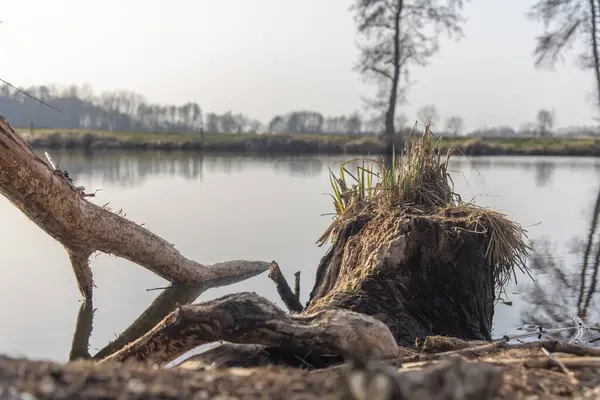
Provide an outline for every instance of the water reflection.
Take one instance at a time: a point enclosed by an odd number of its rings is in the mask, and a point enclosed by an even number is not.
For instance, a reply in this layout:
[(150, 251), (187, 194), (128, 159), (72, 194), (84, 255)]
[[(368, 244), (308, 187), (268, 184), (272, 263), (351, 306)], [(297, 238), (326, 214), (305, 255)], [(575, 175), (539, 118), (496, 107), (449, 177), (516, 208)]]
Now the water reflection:
[[(111, 151), (95, 153), (85, 153), (69, 151), (53, 154), (53, 159), (60, 160), (60, 165), (77, 181), (99, 180), (109, 183), (115, 183), (122, 187), (133, 187), (143, 183), (152, 176), (163, 175), (182, 177), (187, 180), (202, 180), (205, 173), (219, 172), (227, 174), (240, 173), (250, 168), (267, 168), (290, 176), (307, 177), (315, 177), (321, 175), (324, 169), (331, 166), (337, 167), (340, 163), (353, 157), (347, 156), (328, 157), (318, 156), (313, 157), (301, 156), (260, 156), (221, 154), (209, 154), (185, 152), (133, 152)], [(600, 163), (596, 159), (552, 157), (519, 157), (518, 161), (515, 157), (455, 157), (451, 161), (451, 169), (464, 171), (468, 169), (476, 170), (511, 169), (517, 168), (526, 171), (534, 171), (536, 187), (547, 187), (551, 182), (557, 166), (562, 170), (575, 170), (589, 167), (589, 163), (593, 163), (594, 170), (600, 177)], [(380, 159), (370, 155), (370, 159)]]
[(210, 289), (222, 286), (227, 286), (250, 278), (260, 273), (251, 273), (243, 276), (223, 278), (196, 285), (174, 284), (162, 289), (162, 292), (135, 321), (116, 338), (101, 349), (93, 357), (89, 353), (89, 346), (93, 325), (93, 316), (95, 311), (92, 300), (81, 303), (78, 314), (69, 357), (69, 361), (81, 358), (103, 359), (116, 352), (145, 334), (153, 328), (178, 306), (187, 305), (192, 303), (205, 292)]
[(238, 173), (253, 167), (266, 168), (292, 176), (313, 177), (320, 175), (325, 167), (323, 160), (318, 158), (291, 156), (273, 156), (269, 157), (261, 156), (227, 155), (223, 156), (212, 154), (208, 156), (201, 153), (177, 152), (110, 152), (96, 153), (64, 152), (52, 154), (54, 160), (59, 160), (60, 167), (67, 170), (72, 178), (76, 181), (100, 180), (104, 182), (115, 183), (122, 187), (132, 187), (144, 183), (148, 178), (158, 175), (164, 175), (181, 177), (187, 180), (202, 180), (204, 173), (218, 172), (227, 174)]
[[(141, 152), (132, 153), (107, 151), (92, 154), (52, 152), (52, 156), (89, 192), (99, 188), (105, 189), (90, 201), (126, 211), (128, 217), (167, 239), (189, 258), (209, 263), (232, 259), (277, 260), (287, 277), (301, 269), (301, 297), (306, 300), (314, 283), (315, 268), (326, 249), (317, 247), (314, 242), (330, 223), (331, 201), (324, 193), (331, 192), (327, 167), (337, 172), (341, 162), (353, 157), (262, 157), (189, 153)], [(73, 327), (79, 307), (79, 295), (63, 248), (5, 199), (0, 197), (0, 234), (3, 238), (0, 250), (0, 281), (7, 282), (0, 293), (0, 320), (12, 329), (0, 330), (0, 352), (16, 356), (66, 361), (71, 340), (89, 336), (93, 315), (94, 326), (90, 350), (93, 356), (111, 353), (126, 340), (114, 340), (115, 336), (134, 337), (153, 326), (155, 319), (143, 324), (133, 323), (158, 294), (144, 289), (167, 285), (161, 278), (125, 260), (101, 256), (92, 260), (96, 288), (93, 307), (98, 311), (90, 315), (90, 303), (81, 309), (78, 329), (73, 336)], [(597, 193), (588, 186), (600, 180), (600, 159), (539, 157), (494, 157), (476, 158), (454, 157), (449, 165), (457, 189), (463, 198), (505, 213), (512, 219), (527, 227), (539, 253), (547, 258), (557, 253), (566, 257), (562, 263), (554, 256), (557, 272), (575, 278), (567, 294), (558, 292), (559, 279), (552, 276), (546, 260), (542, 259), (534, 277), (551, 301), (561, 307), (564, 295), (579, 295), (577, 280), (581, 281), (581, 268), (571, 271), (575, 265), (581, 266), (590, 224), (589, 216), (582, 222), (581, 209), (593, 210)], [(264, 274), (234, 285), (206, 290), (195, 301), (207, 301), (233, 292), (256, 291), (283, 308), (276, 291)], [(494, 316), (494, 337), (509, 333), (522, 324), (536, 322), (520, 313), (528, 300), (525, 296), (511, 297), (512, 307), (498, 303)], [(600, 228), (597, 228), (585, 276), (586, 288), (591, 284)], [(578, 296), (569, 303), (573, 307), (555, 319), (568, 323), (577, 312)], [(577, 259), (562, 247), (575, 235), (582, 236), (576, 247)], [(524, 276), (507, 290), (524, 292), (532, 283)], [(88, 347), (72, 346), (72, 358), (86, 356)], [(588, 319), (598, 305), (597, 295), (591, 295), (588, 307)], [(545, 249), (541, 240), (545, 237), (560, 245)], [(171, 304), (163, 312), (149, 311), (159, 319), (173, 309)], [(34, 317), (22, 310), (41, 310)], [(549, 173), (538, 165), (553, 164)], [(584, 305), (590, 291), (586, 289), (582, 301)], [(113, 347), (102, 350), (110, 340)], [(531, 310), (534, 316), (542, 312)]]
[(535, 183), (537, 187), (548, 187), (552, 181), (554, 174), (558, 166), (562, 170), (577, 170), (582, 168), (587, 168), (591, 163), (598, 176), (600, 176), (600, 163), (597, 159), (581, 158), (549, 157), (520, 157), (517, 159), (513, 156), (507, 156), (505, 157), (453, 157), (451, 165), (455, 170), (463, 170), (467, 168), (474, 169), (510, 169), (519, 168), (520, 170), (529, 171), (533, 170), (535, 179)]
[(583, 237), (576, 237), (570, 242), (571, 253), (579, 260), (577, 268), (572, 268), (558, 257), (550, 241), (546, 240), (534, 242), (534, 251), (530, 260), (530, 267), (537, 278), (527, 297), (528, 306), (522, 313), (521, 319), (523, 323), (550, 328), (573, 326), (578, 323), (577, 316), (585, 326), (593, 329), (581, 329), (574, 333), (574, 330), (564, 331), (557, 334), (563, 339), (571, 339), (577, 342), (589, 343), (598, 341), (600, 336), (597, 330), (600, 319), (600, 299), (597, 294), (600, 257), (600, 234), (598, 234), (600, 214), (600, 186), (595, 201), (590, 208), (588, 233)]

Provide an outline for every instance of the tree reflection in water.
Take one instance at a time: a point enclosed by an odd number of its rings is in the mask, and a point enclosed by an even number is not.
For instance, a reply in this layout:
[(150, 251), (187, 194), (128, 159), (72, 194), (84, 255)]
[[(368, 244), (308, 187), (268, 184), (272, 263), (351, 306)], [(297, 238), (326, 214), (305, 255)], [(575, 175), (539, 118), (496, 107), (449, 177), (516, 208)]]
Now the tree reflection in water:
[(202, 181), (204, 173), (218, 172), (228, 174), (258, 167), (285, 173), (291, 176), (317, 176), (322, 173), (325, 165), (322, 159), (314, 157), (278, 156), (225, 155), (184, 152), (141, 152), (107, 151), (91, 154), (87, 154), (80, 152), (67, 152), (51, 154), (54, 159), (59, 160), (62, 168), (66, 169), (75, 182), (83, 182), (93, 180), (115, 184), (121, 187), (133, 187), (143, 184), (147, 179), (161, 175), (182, 177), (188, 180), (195, 180)]
[(535, 242), (533, 246), (534, 251), (530, 259), (530, 269), (536, 274), (536, 279), (527, 297), (528, 308), (521, 314), (522, 323), (540, 326), (546, 329), (570, 326), (574, 326), (580, 319), (586, 329), (561, 331), (556, 335), (566, 340), (575, 338), (583, 343), (591, 343), (595, 345), (600, 345), (600, 333), (598, 329), (600, 320), (600, 299), (597, 294), (600, 257), (600, 234), (599, 230), (600, 210), (600, 187), (598, 192), (589, 217), (589, 229), (585, 238), (575, 238), (570, 246), (572, 252), (580, 262), (577, 269), (570, 268), (557, 256), (548, 241)]
[(122, 333), (93, 356), (89, 352), (89, 345), (93, 327), (93, 318), (95, 310), (91, 300), (82, 303), (78, 314), (69, 357), (70, 361), (77, 359), (102, 359), (118, 351), (125, 346), (143, 336), (158, 324), (165, 317), (179, 306), (191, 304), (207, 290), (213, 288), (236, 283), (255, 276), (260, 273), (252, 273), (246, 275), (216, 279), (195, 285), (173, 284), (165, 288), (160, 288), (161, 292), (142, 314), (126, 329)]

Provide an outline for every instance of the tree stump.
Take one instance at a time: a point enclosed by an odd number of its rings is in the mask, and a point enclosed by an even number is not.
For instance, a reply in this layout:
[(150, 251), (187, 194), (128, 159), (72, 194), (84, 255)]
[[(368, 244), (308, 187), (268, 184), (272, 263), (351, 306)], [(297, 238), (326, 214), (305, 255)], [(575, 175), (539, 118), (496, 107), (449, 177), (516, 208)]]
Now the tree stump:
[(427, 336), (439, 334), (474, 340), (491, 340), (490, 336), (494, 307), (496, 276), (485, 250), (491, 237), (487, 232), (473, 232), (464, 219), (411, 215), (398, 213), (369, 217), (360, 216), (349, 222), (340, 230), (332, 247), (321, 261), (317, 269), (316, 282), (305, 312), (334, 308), (346, 309), (372, 316), (386, 324), (391, 330), (399, 345), (410, 346)]

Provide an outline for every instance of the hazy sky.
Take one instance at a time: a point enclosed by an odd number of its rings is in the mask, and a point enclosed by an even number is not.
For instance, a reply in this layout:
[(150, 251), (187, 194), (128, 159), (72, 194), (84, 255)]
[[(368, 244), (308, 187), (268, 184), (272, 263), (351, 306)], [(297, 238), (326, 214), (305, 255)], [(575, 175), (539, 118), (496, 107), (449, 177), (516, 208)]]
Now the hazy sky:
[[(16, 85), (90, 83), (95, 90), (128, 89), (141, 93), (153, 102), (176, 103), (196, 100), (205, 111), (223, 112), (229, 109), (267, 121), (275, 114), (301, 109), (315, 109), (327, 115), (346, 114), (363, 107), (361, 96), (371, 93), (372, 87), (362, 83), (352, 67), (357, 57), (354, 22), (348, 9), (353, 0), (119, 0), (88, 1), (65, 0), (20, 0), (3, 2), (0, 13), (0, 49), (0, 77)], [(534, 120), (538, 108), (556, 109), (557, 125), (592, 124), (593, 77), (590, 71), (579, 71), (572, 57), (553, 72), (535, 70), (533, 63), (534, 36), (542, 32), (542, 26), (526, 19), (525, 14), (533, 0), (475, 0), (466, 6), (465, 38), (457, 43), (445, 40), (440, 53), (432, 59), (430, 66), (413, 70), (411, 78), (417, 81), (409, 93), (409, 104), (400, 108), (411, 120), (416, 118), (416, 109), (425, 104), (436, 103), (443, 118), (454, 113), (463, 116), (468, 129), (504, 124), (517, 128), (524, 122)]]

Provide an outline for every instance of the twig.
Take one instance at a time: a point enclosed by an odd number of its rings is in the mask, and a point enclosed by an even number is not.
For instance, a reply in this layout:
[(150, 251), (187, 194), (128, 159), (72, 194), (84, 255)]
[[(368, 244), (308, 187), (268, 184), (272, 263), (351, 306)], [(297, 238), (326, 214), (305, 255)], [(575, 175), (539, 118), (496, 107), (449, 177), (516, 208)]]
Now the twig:
[[(550, 360), (548, 357), (524, 358), (492, 359), (485, 359), (482, 361), (505, 365), (522, 364), (526, 367), (531, 368), (546, 368), (558, 365), (554, 362), (558, 360), (566, 367), (575, 368), (600, 368), (600, 357), (591, 357), (583, 356), (581, 357), (552, 357)], [(408, 363), (403, 365), (409, 367), (418, 364), (420, 363)]]
[(559, 366), (569, 379), (570, 383), (573, 385), (577, 385), (579, 382), (572, 371), (570, 371), (562, 361), (558, 358), (553, 358), (551, 353), (543, 347), (542, 350), (547, 356), (549, 361), (550, 361)]
[(278, 264), (274, 261), (271, 261), (268, 277), (275, 283), (276, 287), (279, 294), (284, 303), (290, 312), (295, 313), (302, 312), (303, 308), (299, 300), (294, 293), (293, 293), (280, 269)]
[(505, 348), (510, 348), (531, 349), (542, 348), (554, 353), (564, 353), (573, 354), (579, 356), (589, 356), (600, 357), (600, 348), (592, 348), (576, 345), (561, 341), (555, 340), (548, 340), (524, 343), (516, 345), (508, 345), (508, 338), (487, 344), (464, 349), (430, 354), (419, 354), (415, 356), (407, 358), (393, 358), (384, 360), (387, 362), (410, 362), (436, 360), (450, 356), (468, 356), (477, 357), (496, 349)]
[(169, 289), (175, 287), (194, 286), (198, 286), (198, 284), (194, 283), (183, 283), (179, 284), (172, 284), (168, 286), (163, 287), (159, 287), (151, 288), (146, 289), (146, 291), (151, 291), (164, 290)]
[(523, 334), (513, 336), (505, 335), (503, 337), (492, 340), (495, 342), (507, 342), (513, 340), (523, 339), (538, 336), (539, 339), (544, 335), (548, 335), (554, 333), (558, 333), (567, 330), (573, 330), (578, 329), (578, 326), (563, 327), (561, 328), (545, 329), (540, 326), (536, 327), (537, 330)]

